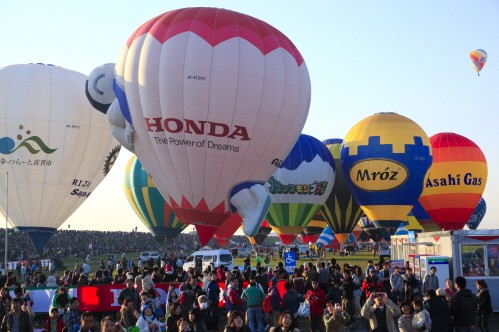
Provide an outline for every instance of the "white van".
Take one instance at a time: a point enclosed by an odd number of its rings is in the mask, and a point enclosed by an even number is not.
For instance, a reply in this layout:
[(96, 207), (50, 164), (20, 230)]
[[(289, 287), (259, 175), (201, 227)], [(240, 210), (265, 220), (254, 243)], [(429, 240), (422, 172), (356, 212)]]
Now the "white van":
[(142, 263), (146, 263), (150, 259), (152, 258), (154, 261), (155, 263), (160, 257), (159, 252), (155, 251), (150, 251), (148, 252), (142, 252), (139, 259), (140, 259)]
[(245, 258), (249, 255), (251, 256), (253, 253), (254, 252), (252, 248), (250, 247), (243, 247), (239, 248), (234, 248), (230, 249), (231, 252), (233, 257)]
[(218, 267), (223, 264), (226, 268), (227, 266), (230, 271), (233, 267), (233, 258), (231, 253), (229, 250), (221, 249), (215, 250), (203, 250), (197, 251), (191, 254), (186, 260), (183, 265), (183, 270), (186, 271), (190, 268), (196, 268), (196, 260), (199, 259), (202, 261), (202, 268), (203, 272), (210, 264), (213, 267)]

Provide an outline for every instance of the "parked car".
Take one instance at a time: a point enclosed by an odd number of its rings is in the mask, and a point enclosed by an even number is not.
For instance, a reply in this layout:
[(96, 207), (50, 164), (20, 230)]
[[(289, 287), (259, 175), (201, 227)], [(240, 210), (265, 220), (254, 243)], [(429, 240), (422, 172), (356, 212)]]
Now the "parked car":
[(142, 263), (144, 263), (148, 261), (152, 258), (155, 261), (159, 260), (160, 256), (158, 251), (146, 251), (148, 252), (143, 252), (140, 254), (140, 258), (139, 258)]

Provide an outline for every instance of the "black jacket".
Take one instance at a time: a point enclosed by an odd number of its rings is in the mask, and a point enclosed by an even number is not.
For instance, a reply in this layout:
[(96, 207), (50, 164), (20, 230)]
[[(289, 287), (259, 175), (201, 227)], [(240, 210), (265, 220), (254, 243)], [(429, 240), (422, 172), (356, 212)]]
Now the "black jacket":
[(457, 292), (452, 300), (451, 305), (451, 311), (454, 318), (454, 326), (461, 326), (476, 325), (477, 301), (477, 297), (468, 289), (462, 289)]
[(491, 304), (490, 294), (488, 289), (483, 290), (477, 294), (478, 304), (477, 314), (480, 315), (488, 315), (492, 313), (493, 311)]
[(431, 325), (431, 330), (441, 332), (449, 332), (451, 325), (451, 313), (448, 306), (447, 302), (442, 298), (437, 296), (429, 299), (424, 303), (427, 310), (429, 312), (432, 324)]

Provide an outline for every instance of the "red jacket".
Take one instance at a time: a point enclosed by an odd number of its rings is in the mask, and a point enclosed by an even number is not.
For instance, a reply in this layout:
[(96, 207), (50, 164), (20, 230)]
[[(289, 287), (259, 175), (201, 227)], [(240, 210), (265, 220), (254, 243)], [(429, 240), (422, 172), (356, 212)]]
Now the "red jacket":
[[(62, 332), (62, 331), (65, 326), (65, 325), (61, 317), (59, 315), (57, 322), (56, 332)], [(44, 330), (48, 332), (51, 332), (50, 327), (51, 329), (50, 322), (50, 315), (49, 317), (46, 321), (44, 325)]]
[(309, 301), (310, 305), (310, 311), (311, 315), (317, 316), (321, 316), (323, 315), (326, 302), (326, 297), (324, 291), (320, 288), (317, 287), (316, 289), (310, 289), (306, 294), (305, 298)]

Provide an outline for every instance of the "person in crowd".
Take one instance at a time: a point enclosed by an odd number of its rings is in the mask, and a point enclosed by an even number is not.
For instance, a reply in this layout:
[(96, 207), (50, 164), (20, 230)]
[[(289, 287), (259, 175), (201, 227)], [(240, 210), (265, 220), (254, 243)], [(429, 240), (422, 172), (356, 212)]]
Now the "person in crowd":
[(182, 309), (180, 303), (176, 302), (175, 302), (170, 305), (169, 311), (169, 315), (166, 321), (167, 331), (170, 332), (178, 332), (178, 325), (177, 324), (180, 319), (183, 318), (182, 313)]
[(402, 301), (404, 288), (403, 278), (400, 272), (400, 268), (401, 267), (398, 266), (394, 267), (393, 272), (390, 277), (390, 297), (394, 303), (398, 304)]
[(455, 280), (455, 284), (457, 291), (451, 302), (451, 310), (453, 317), (455, 332), (473, 332), (476, 324), (476, 315), (478, 306), (476, 297), (470, 290), (466, 288), (467, 282), (465, 278), (459, 275)]
[(310, 328), (312, 332), (322, 332), (324, 329), (322, 318), (326, 301), (326, 297), (322, 289), (319, 288), (319, 282), (315, 279), (312, 283), (312, 288), (306, 294), (305, 299), (309, 301), (310, 307), (310, 315), (309, 320), (310, 324)]
[(177, 323), (176, 331), (183, 332), (187, 332), (191, 331), (191, 328), (188, 319), (182, 317), (182, 318), (179, 319)]
[(309, 262), (303, 273), (303, 277), (305, 278), (305, 286), (306, 290), (310, 290), (312, 287), (312, 281), (319, 281), (319, 274), (316, 269), (312, 262)]
[(114, 332), (116, 331), (116, 327), (114, 319), (110, 316), (106, 316), (102, 318), (100, 324), (100, 331), (103, 332)]
[(424, 310), (423, 302), (420, 300), (414, 300), (412, 303), (413, 310), (413, 314), (412, 325), (414, 327), (419, 331), (425, 332), (429, 332), (431, 328), (431, 320), (429, 312), (425, 309)]
[(200, 295), (198, 298), (199, 307), (203, 321), (207, 329), (207, 330), (214, 331), (218, 330), (218, 310), (211, 307), (210, 308), (208, 296), (204, 295)]
[(433, 265), (430, 269), (429, 274), (428, 274), (424, 277), (422, 291), (424, 292), (429, 289), (431, 289), (435, 290), (439, 288), (439, 280), (437, 274), (436, 276), (437, 268)]
[(292, 313), (288, 311), (283, 311), (279, 316), (276, 325), (273, 327), (271, 327), (269, 332), (300, 332), (300, 330), (298, 329), (296, 320), (294, 318)]
[(212, 272), (210, 276), (210, 282), (207, 286), (207, 295), (209, 302), (210, 306), (214, 309), (217, 309), (219, 304), (221, 290), (218, 281), (217, 273), (216, 272)]
[(227, 325), (224, 330), (224, 332), (250, 332), (249, 327), (245, 324), (243, 315), (241, 312), (237, 311), (232, 311), (228, 313), (227, 320)]
[(398, 326), (399, 332), (416, 332), (416, 330), (412, 325), (412, 320), (413, 316), (410, 303), (405, 301), (403, 301), (400, 305), (401, 315), (398, 319)]
[(96, 332), (94, 325), (94, 319), (92, 313), (88, 311), (86, 311), (82, 313), (80, 323), (81, 323), (80, 327), (79, 332)]
[(341, 303), (342, 291), (340, 287), (339, 282), (335, 281), (329, 289), (329, 290), (326, 296), (326, 302)]
[[(293, 289), (298, 293), (303, 296), (305, 295), (306, 291), (305, 284), (305, 280), (300, 269), (299, 268), (295, 268), (291, 280), (293, 284)], [(267, 285), (268, 283), (268, 278), (267, 280)]]
[(47, 332), (62, 332), (62, 331), (65, 326), (64, 322), (62, 318), (59, 313), (59, 310), (56, 308), (51, 308), (49, 315), (49, 316), (45, 322), (44, 326), (44, 330)]
[(180, 295), (179, 293), (178, 303), (180, 303), (182, 310), (182, 316), (185, 318), (189, 317), (188, 316), (188, 312), (193, 308), (195, 300), (196, 300), (195, 295), (193, 291), (189, 289), (185, 283), (181, 283), (179, 287)]
[(75, 332), (79, 331), (80, 327), (79, 301), (76, 297), (72, 297), (69, 302), (69, 307), (67, 311), (66, 318), (66, 326), (68, 330), (68, 332)]
[(490, 318), (493, 312), (490, 295), (486, 281), (482, 279), (476, 281), (475, 285), (478, 291), (477, 295), (476, 293), (478, 304), (477, 302), (478, 307), (477, 312), (477, 325), (481, 332), (490, 332), (489, 325)]
[(126, 298), (123, 302), (123, 303), (120, 309), (120, 321), (121, 327), (127, 329), (133, 326), (135, 326), (139, 315), (139, 312), (135, 309), (133, 300), (130, 298)]
[(445, 298), (439, 297), (434, 289), (428, 289), (424, 294), (425, 301), (424, 302), (424, 306), (430, 315), (431, 321), (431, 331), (446, 332), (450, 332), (451, 322), (451, 315), (449, 307), (446, 302)]
[(350, 315), (345, 311), (339, 303), (327, 302), (326, 307), (327, 312), (325, 316), (324, 314), (323, 320), (325, 328), (325, 332), (343, 332), (347, 331), (345, 325), (349, 323), (351, 319)]
[(445, 287), (444, 289), (447, 299), (448, 302), (451, 302), (452, 299), (455, 295), (457, 291), (455, 287), (454, 283), (452, 279), (449, 278), (445, 280)]
[(296, 317), (297, 319), (297, 312), (300, 306), (301, 301), (304, 299), (300, 294), (293, 289), (293, 284), (289, 281), (288, 281), (284, 283), (285, 293), (282, 299), (284, 310), (286, 310), (292, 313), (295, 319)]
[(166, 297), (166, 301), (165, 305), (166, 307), (166, 311), (169, 312), (169, 309), (170, 307), (173, 303), (178, 301), (179, 293), (174, 284), (172, 283), (170, 283), (168, 287), (168, 291)]
[(378, 280), (383, 284), (384, 290), (387, 294), (391, 294), (391, 287), (390, 278), (393, 272), (390, 268), (390, 264), (389, 262), (385, 262), (383, 263), (383, 267), (378, 273)]
[(226, 304), (226, 310), (227, 312), (236, 311), (242, 312), (244, 303), (239, 294), (238, 285), (239, 287), (239, 279), (234, 277), (230, 280), (228, 287), (226, 291), (226, 298), (225, 296)]
[(388, 295), (384, 292), (379, 290), (370, 294), (369, 298), (366, 301), (361, 310), (361, 315), (365, 318), (369, 320), (371, 331), (376, 332), (396, 332), (397, 330), (394, 319), (400, 315), (400, 308), (388, 298)]
[(161, 326), (161, 324), (157, 317), (154, 314), (153, 308), (149, 305), (145, 305), (137, 321), (136, 325), (139, 329), (140, 332), (156, 332), (160, 330)]
[(406, 272), (403, 276), (404, 287), (405, 295), (405, 300), (409, 302), (411, 302), (416, 298), (418, 297), (419, 291), (418, 285), (418, 281), (413, 273), (412, 269), (410, 267), (406, 268)]
[(194, 308), (190, 310), (189, 315), (189, 322), (191, 329), (191, 331), (196, 332), (207, 332), (207, 328), (202, 318), (201, 310), (198, 308)]
[(277, 286), (278, 282), (277, 278), (273, 277), (271, 280), (271, 285), (268, 289), (268, 291), (267, 295), (270, 296), (272, 307), (273, 309), (268, 320), (270, 322), (271, 326), (276, 324), (274, 323), (276, 323), (279, 316), (282, 311), (282, 298), (279, 290)]
[(352, 319), (355, 315), (354, 292), (357, 286), (355, 285), (351, 276), (351, 272), (349, 269), (345, 269), (343, 273), (342, 286), (342, 299), (341, 306), (342, 304), (342, 309), (346, 311)]
[(140, 275), (136, 275), (134, 281), (134, 287), (137, 291), (140, 295), (141, 294), (143, 290), (142, 285), (142, 276)]
[(52, 298), (51, 303), (51, 308), (61, 309), (62, 313), (63, 311), (64, 313), (69, 306), (69, 302), (71, 298), (67, 292), (67, 288), (64, 286), (60, 286)]
[(250, 331), (253, 332), (263, 332), (264, 326), (264, 321), (262, 309), (262, 303), (266, 295), (258, 286), (257, 288), (257, 283), (255, 279), (251, 279), (247, 288), (243, 292), (241, 296), (242, 299), (245, 303), (246, 309), (246, 317)]
[(127, 298), (129, 298), (133, 300), (135, 309), (139, 312), (141, 301), (140, 296), (134, 286), (134, 279), (133, 275), (129, 275), (127, 278), (126, 283), (126, 287), (119, 292), (117, 300), (118, 304), (122, 305), (124, 300)]

